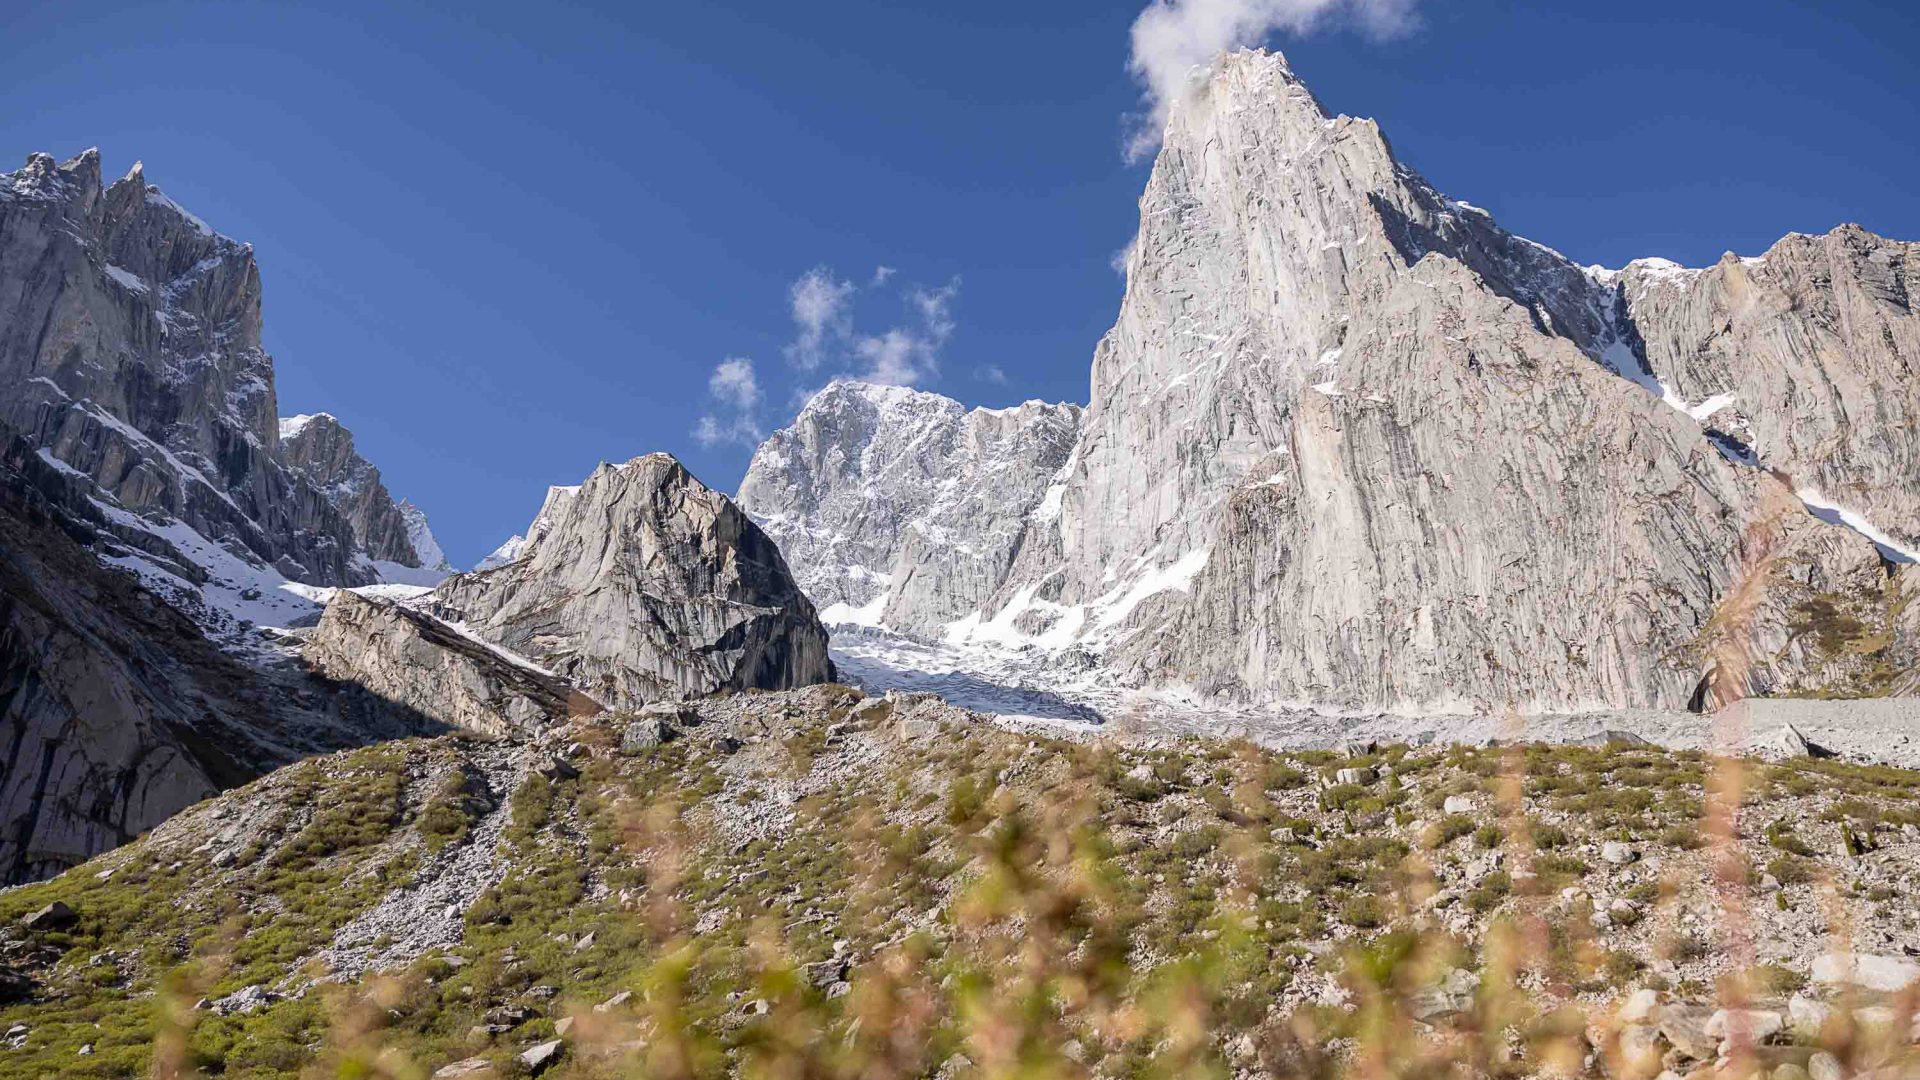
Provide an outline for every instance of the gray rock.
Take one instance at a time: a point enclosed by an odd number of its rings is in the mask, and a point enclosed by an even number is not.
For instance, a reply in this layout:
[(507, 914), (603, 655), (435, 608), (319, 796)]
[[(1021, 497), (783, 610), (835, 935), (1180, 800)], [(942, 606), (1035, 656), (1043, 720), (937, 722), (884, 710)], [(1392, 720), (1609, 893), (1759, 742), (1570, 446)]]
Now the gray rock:
[[(1789, 239), (1751, 267), (1735, 258), (1701, 274), (1641, 263), (1620, 272), (1588, 270), (1437, 191), (1396, 158), (1376, 123), (1327, 113), (1280, 56), (1247, 51), (1223, 57), (1173, 110), (1145, 195), (1119, 318), (1093, 354), (1091, 397), (1053, 482), (980, 480), (963, 454), (919, 456), (905, 448), (937, 422), (886, 431), (877, 393), (839, 390), (766, 444), (741, 492), (746, 506), (791, 542), (797, 573), (839, 619), (872, 621), (959, 643), (1026, 644), (1045, 656), (1094, 651), (1115, 685), (1177, 685), (1235, 706), (1458, 713), (1496, 701), (1528, 713), (1638, 707), (1706, 707), (1757, 689), (1829, 685), (1853, 672), (1794, 629), (1804, 602), (1856, 595), (1876, 613), (1892, 592), (1873, 541), (1806, 508), (1774, 472), (1814, 479), (1912, 546), (1920, 545), (1920, 425), (1885, 422), (1920, 413), (1920, 319), (1908, 303), (1912, 250), (1847, 228), (1822, 239)], [(1746, 575), (1750, 535), (1763, 522), (1792, 574), (1765, 578), (1741, 637), (1760, 663), (1739, 686), (1713, 678), (1721, 609)], [(1005, 508), (933, 516), (929, 547), (968, 552), (966, 569), (891, 541), (948, 482), (955, 507), (980, 488)], [(1920, 647), (1920, 608), (1904, 615), (1890, 652), (1909, 661)], [(1819, 451), (1862, 424), (1875, 435), (1826, 461)], [(1854, 402), (1896, 399), (1868, 424)], [(958, 405), (911, 399), (930, 414), (964, 416)], [(1752, 356), (1717, 337), (1731, 320)]]
[[(218, 234), (148, 184), (141, 167), (103, 187), (98, 152), (90, 150), (62, 164), (36, 153), (20, 171), (0, 175), (0, 327), (16, 330), (0, 335), (0, 418), (98, 486), (106, 497), (136, 514), (175, 519), (292, 579), (320, 585), (369, 583), (380, 577), (372, 558), (419, 565), (377, 472), (356, 474), (360, 490), (345, 511), (321, 484), (346, 475), (306, 469), (314, 459), (292, 460), (280, 444), (273, 362), (261, 346), (261, 282), (252, 247)], [(374, 534), (371, 547), (356, 530), (356, 515)]]
[(626, 754), (639, 754), (658, 747), (672, 737), (673, 730), (657, 719), (648, 718), (635, 721), (626, 725), (622, 732), (621, 751)]
[(1376, 778), (1375, 770), (1369, 767), (1343, 768), (1336, 771), (1334, 780), (1341, 785), (1362, 785), (1372, 783)]
[(480, 1077), (492, 1074), (493, 1070), (492, 1064), (488, 1059), (480, 1057), (472, 1057), (441, 1066), (431, 1075), (436, 1080), (459, 1080), (463, 1078)]
[(982, 606), (1006, 582), (1031, 516), (1049, 512), (1048, 498), (1076, 442), (1081, 411), (1077, 406), (1030, 402), (1011, 409), (968, 409), (947, 397), (907, 388), (838, 381), (813, 395), (790, 426), (773, 434), (756, 453), (739, 490), (739, 502), (782, 548), (802, 586), (830, 622), (858, 621), (856, 609), (897, 629), (933, 633)]
[(1811, 980), (1818, 985), (1836, 987), (1852, 986), (1883, 993), (1896, 993), (1920, 981), (1920, 962), (1899, 956), (1830, 952), (1816, 957), (1811, 968)]
[(524, 734), (600, 711), (599, 704), (536, 665), (476, 640), (419, 610), (343, 591), (334, 596), (302, 652), (309, 665), (333, 680), (354, 684), (377, 697), (445, 725), (490, 736)]
[(826, 634), (772, 541), (728, 499), (702, 485), (668, 454), (654, 454), (619, 465), (602, 465), (554, 512), (548, 529), (524, 555), (498, 568), (450, 577), (429, 599), (431, 611), (543, 666), (610, 707), (622, 709), (721, 690), (783, 689), (832, 679)]
[(1601, 845), (1599, 854), (1602, 860), (1613, 865), (1623, 865), (1633, 862), (1638, 858), (1638, 854), (1631, 845), (1617, 841), (1606, 841)]
[(66, 930), (77, 924), (78, 916), (76, 912), (63, 902), (57, 900), (23, 917), (22, 922), (23, 927), (30, 931), (40, 932)]
[(530, 1075), (538, 1075), (558, 1062), (563, 1052), (564, 1045), (562, 1041), (557, 1039), (538, 1044), (521, 1053), (518, 1057), (519, 1062), (527, 1069)]
[[(409, 514), (391, 495), (381, 479), (380, 471), (358, 453), (351, 433), (332, 414), (322, 413), (279, 421), (281, 456), (289, 469), (304, 477), (315, 490), (322, 492), (351, 527), (356, 540), (369, 558), (415, 568), (451, 572), (442, 554), (430, 568), (414, 547), (416, 533), (427, 528), (424, 517), (415, 507)], [(421, 539), (431, 540), (430, 530)]]

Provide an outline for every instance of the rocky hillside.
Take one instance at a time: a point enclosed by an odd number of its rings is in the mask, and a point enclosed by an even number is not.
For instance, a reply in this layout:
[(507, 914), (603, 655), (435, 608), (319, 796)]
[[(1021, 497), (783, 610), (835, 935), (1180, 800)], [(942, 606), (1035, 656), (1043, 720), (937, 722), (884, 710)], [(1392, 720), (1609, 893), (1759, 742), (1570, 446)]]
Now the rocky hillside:
[(137, 559), (188, 576), (198, 568), (163, 540), (102, 510), (88, 481), (52, 463), (0, 427), (0, 715), (0, 744), (8, 748), (0, 781), (0, 881), (8, 884), (48, 876), (136, 837), (188, 805), (305, 755), (445, 728), (437, 722), (313, 677), (285, 654), (257, 654), (244, 661), (216, 647), (193, 621), (145, 589), (137, 577), (113, 567)]
[[(940, 534), (944, 548), (1014, 555), (988, 599), (937, 576), (927, 589), (902, 588), (861, 508), (887, 523), (950, 477), (964, 491), (975, 474), (853, 468), (821, 430), (859, 447), (862, 427), (804, 421), (770, 440), (741, 497), (792, 536), (802, 581), (850, 581), (868, 598), (889, 575), (881, 622), (947, 640), (1100, 655), (1111, 681), (1165, 688), (1221, 704), (1419, 713), (1554, 712), (1711, 704), (1708, 684), (1734, 669), (1729, 693), (1889, 693), (1914, 666), (1920, 633), (1911, 604), (1920, 527), (1912, 484), (1920, 325), (1910, 300), (1917, 249), (1849, 227), (1696, 272), (1648, 259), (1617, 272), (1585, 267), (1500, 228), (1486, 212), (1441, 194), (1398, 159), (1376, 123), (1328, 113), (1277, 54), (1226, 55), (1173, 111), (1142, 204), (1120, 317), (1094, 353), (1091, 396), (1057, 485), (1013, 484), (1046, 497), (1009, 540), (1005, 515), (957, 515)], [(906, 442), (923, 429), (909, 422), (886, 438)]]
[(618, 708), (724, 690), (793, 688), (833, 677), (825, 632), (777, 547), (731, 500), (701, 484), (668, 454), (653, 454), (621, 464), (602, 464), (578, 489), (553, 489), (528, 541), (503, 565), (450, 578), (420, 604), (435, 615), (550, 671), (601, 703)]
[(1357, 745), (1338, 753), (1277, 754), (1239, 743), (1071, 743), (1002, 728), (934, 701), (827, 686), (737, 695), (576, 720), (523, 741), (410, 740), (304, 762), (182, 813), (143, 839), (54, 880), (0, 895), (0, 986), (10, 997), (0, 1077), (228, 1076), (945, 1076), (1560, 1075), (1843, 1076), (1909, 1060), (1920, 925), (1905, 898), (1920, 870), (1920, 774), (1817, 760), (1723, 762), (1641, 746), (1451, 748)]

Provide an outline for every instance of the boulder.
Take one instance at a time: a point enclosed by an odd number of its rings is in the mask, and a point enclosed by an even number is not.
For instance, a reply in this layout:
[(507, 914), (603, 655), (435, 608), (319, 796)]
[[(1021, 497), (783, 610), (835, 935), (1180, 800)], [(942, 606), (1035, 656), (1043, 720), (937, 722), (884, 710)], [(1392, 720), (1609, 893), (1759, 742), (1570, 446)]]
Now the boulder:
[(1829, 952), (1816, 957), (1811, 967), (1811, 978), (1814, 984), (1831, 987), (1856, 987), (1884, 993), (1896, 993), (1920, 981), (1920, 962), (1897, 956), (1851, 953)]
[(22, 918), (22, 924), (25, 929), (38, 932), (67, 930), (78, 923), (78, 915), (74, 910), (62, 901), (56, 900)]
[(450, 727), (493, 737), (522, 735), (602, 711), (599, 703), (573, 689), (564, 680), (525, 659), (486, 644), (421, 611), (396, 603), (342, 591), (333, 597), (302, 652), (308, 664), (332, 680), (355, 685), (383, 701)]
[(562, 1040), (555, 1039), (537, 1044), (518, 1055), (518, 1060), (526, 1069), (530, 1075), (539, 1075), (558, 1062), (562, 1054), (564, 1045)]

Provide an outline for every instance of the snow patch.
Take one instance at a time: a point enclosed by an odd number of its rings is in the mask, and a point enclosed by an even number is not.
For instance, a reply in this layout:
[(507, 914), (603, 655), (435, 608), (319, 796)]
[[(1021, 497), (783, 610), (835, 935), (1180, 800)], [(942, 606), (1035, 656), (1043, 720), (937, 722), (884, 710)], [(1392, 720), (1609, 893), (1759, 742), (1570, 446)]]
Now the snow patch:
[(1920, 550), (1902, 543), (1874, 525), (1856, 512), (1833, 503), (1812, 487), (1801, 487), (1795, 493), (1812, 516), (1828, 523), (1842, 525), (1859, 533), (1875, 543), (1884, 557), (1894, 563), (1920, 563)]
[(109, 278), (130, 291), (144, 295), (150, 293), (150, 287), (137, 275), (117, 265), (107, 264), (102, 268)]

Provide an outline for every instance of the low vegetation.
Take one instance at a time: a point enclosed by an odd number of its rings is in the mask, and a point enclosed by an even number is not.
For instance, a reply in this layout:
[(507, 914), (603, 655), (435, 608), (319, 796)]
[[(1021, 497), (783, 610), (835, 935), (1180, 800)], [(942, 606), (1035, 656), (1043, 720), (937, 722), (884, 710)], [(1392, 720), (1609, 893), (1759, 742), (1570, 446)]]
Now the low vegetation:
[[(623, 755), (617, 728), (583, 723), (515, 759), (512, 790), (455, 739), (408, 742), (309, 762), (187, 813), (148, 838), (48, 882), (0, 894), (0, 961), (32, 986), (6, 1007), (0, 1077), (424, 1077), (460, 1062), (495, 1076), (882, 1078), (1645, 1075), (1702, 1068), (1792, 1080), (1821, 1052), (1850, 1067), (1884, 1066), (1907, 1045), (1856, 1024), (1767, 1034), (1720, 1056), (1620, 1017), (1636, 991), (1678, 1008), (1732, 1001), (1777, 1010), (1807, 987), (1812, 957), (1845, 934), (1863, 950), (1920, 941), (1911, 895), (1920, 884), (1920, 775), (1823, 761), (1733, 762), (1642, 747), (1354, 748), (1355, 754), (1280, 754), (1242, 743), (1143, 747), (1051, 740), (952, 719), (910, 736), (893, 720), (863, 721), (846, 691), (735, 698), (664, 746)], [(332, 978), (343, 927), (390, 897), (445, 886), (459, 866), (473, 900), (444, 914), (458, 932), (382, 971)], [(57, 899), (79, 915), (72, 927), (26, 931), (21, 919)], [(399, 919), (368, 948), (406, 943), (419, 927)], [(557, 1039), (551, 1062), (521, 1056)]]

